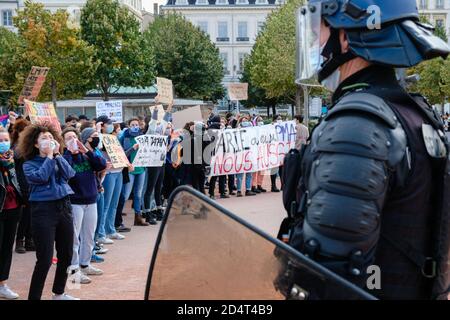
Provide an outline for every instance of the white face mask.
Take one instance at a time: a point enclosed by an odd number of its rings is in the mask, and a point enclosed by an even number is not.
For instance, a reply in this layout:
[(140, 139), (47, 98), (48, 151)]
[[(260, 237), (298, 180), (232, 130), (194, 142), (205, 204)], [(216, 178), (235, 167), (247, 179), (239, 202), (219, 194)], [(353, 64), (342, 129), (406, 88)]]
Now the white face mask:
[(339, 87), (340, 83), (340, 71), (338, 67), (330, 76), (322, 81), (321, 84), (329, 90), (333, 92), (335, 92), (338, 87)]

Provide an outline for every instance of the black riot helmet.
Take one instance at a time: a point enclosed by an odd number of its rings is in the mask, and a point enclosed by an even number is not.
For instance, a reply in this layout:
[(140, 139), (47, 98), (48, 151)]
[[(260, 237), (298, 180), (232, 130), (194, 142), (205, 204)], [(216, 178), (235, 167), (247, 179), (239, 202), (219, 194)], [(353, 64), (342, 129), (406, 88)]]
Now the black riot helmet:
[[(297, 83), (307, 83), (314, 79), (322, 82), (333, 75), (339, 67), (348, 61), (356, 57), (360, 57), (374, 64), (403, 68), (414, 66), (425, 60), (437, 57), (447, 57), (450, 52), (450, 47), (446, 42), (433, 34), (433, 27), (425, 24), (420, 23), (416, 0), (309, 0), (307, 5), (300, 8), (297, 13), (297, 26), (298, 58)], [(340, 28), (345, 31), (349, 44), (349, 51), (343, 54), (341, 50), (339, 35)], [(330, 27), (330, 35), (326, 43), (320, 43), (321, 31), (324, 25)]]

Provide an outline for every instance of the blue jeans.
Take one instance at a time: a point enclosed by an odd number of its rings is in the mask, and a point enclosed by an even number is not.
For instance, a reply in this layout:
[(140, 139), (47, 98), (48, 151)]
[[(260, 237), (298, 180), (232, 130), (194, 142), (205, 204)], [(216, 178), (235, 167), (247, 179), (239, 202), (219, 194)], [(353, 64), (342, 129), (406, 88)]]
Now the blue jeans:
[(104, 192), (98, 194), (97, 199), (97, 227), (95, 233), (95, 239), (102, 238), (106, 237), (105, 228), (105, 222), (106, 216), (104, 208)]
[[(252, 186), (252, 173), (246, 173), (245, 185), (246, 191), (250, 191)], [(241, 173), (236, 175), (237, 181), (237, 191), (241, 191), (243, 177), (245, 173)]]
[(110, 235), (116, 233), (115, 224), (115, 218), (123, 183), (123, 179), (122, 172), (117, 173), (113, 173), (107, 174), (104, 180), (103, 185), (105, 191), (104, 194), (104, 201), (105, 223), (105, 234)]
[(142, 195), (144, 187), (146, 173), (145, 172), (140, 174), (135, 175), (133, 174), (129, 174), (130, 182), (123, 185), (122, 191), (120, 197), (119, 203), (117, 209), (117, 213), (122, 213), (126, 201), (130, 196), (132, 190), (133, 192), (133, 208), (136, 214), (141, 214), (142, 210), (141, 211), (142, 201)]

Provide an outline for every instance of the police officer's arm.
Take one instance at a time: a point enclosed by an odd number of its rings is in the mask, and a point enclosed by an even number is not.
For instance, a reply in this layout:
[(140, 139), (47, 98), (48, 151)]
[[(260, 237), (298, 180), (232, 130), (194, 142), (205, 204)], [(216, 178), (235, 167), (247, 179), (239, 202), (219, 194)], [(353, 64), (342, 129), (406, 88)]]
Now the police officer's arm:
[(380, 235), (380, 217), (387, 194), (389, 185), (392, 179), (399, 179), (398, 174), (406, 159), (406, 136), (391, 109), (380, 98), (367, 94), (353, 94), (341, 100), (314, 132), (311, 143), (311, 151), (314, 160), (307, 178), (307, 213), (303, 224), (295, 230), (294, 237), (302, 236), (304, 248), (302, 250), (327, 267), (358, 285), (363, 286), (367, 267), (373, 263), (374, 254)]

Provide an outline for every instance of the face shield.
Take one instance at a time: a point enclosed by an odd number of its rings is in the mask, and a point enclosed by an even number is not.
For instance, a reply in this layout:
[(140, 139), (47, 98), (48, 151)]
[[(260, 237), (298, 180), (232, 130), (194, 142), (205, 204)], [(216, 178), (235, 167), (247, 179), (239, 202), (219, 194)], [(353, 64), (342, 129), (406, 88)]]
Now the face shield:
[(316, 2), (302, 7), (297, 10), (296, 33), (297, 39), (297, 71), (296, 80), (297, 84), (308, 85), (317, 85), (317, 75), (323, 62), (323, 58), (321, 55), (321, 33), (321, 2)]

